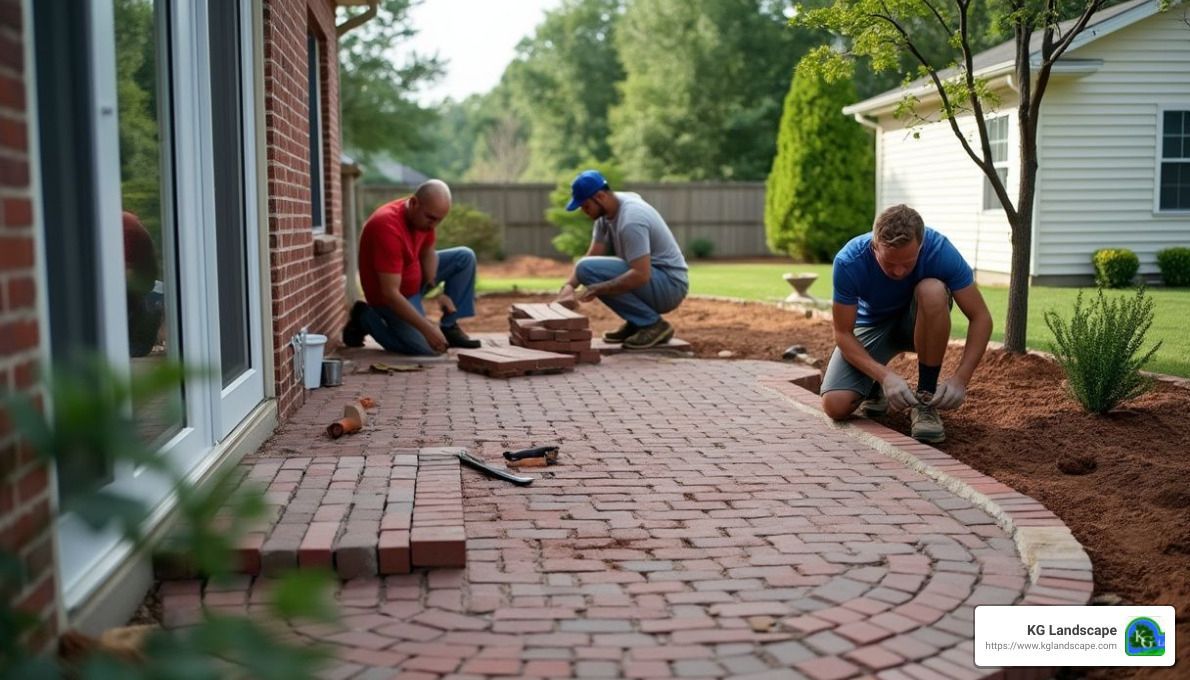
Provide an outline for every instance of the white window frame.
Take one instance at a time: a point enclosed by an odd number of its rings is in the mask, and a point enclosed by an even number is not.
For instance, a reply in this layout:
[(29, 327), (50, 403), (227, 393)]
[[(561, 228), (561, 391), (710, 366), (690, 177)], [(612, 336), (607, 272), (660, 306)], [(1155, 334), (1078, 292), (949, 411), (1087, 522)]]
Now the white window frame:
[(1162, 209), (1161, 204), (1161, 176), (1162, 166), (1167, 162), (1182, 162), (1190, 164), (1190, 158), (1179, 160), (1175, 159), (1170, 161), (1164, 160), (1164, 120), (1166, 111), (1177, 111), (1190, 112), (1190, 101), (1185, 102), (1165, 103), (1157, 105), (1156, 118), (1156, 138), (1154, 152), (1155, 160), (1153, 184), (1153, 215), (1160, 217), (1184, 217), (1190, 214), (1190, 209)]
[[(1004, 171), (1003, 181), (1006, 191), (1009, 190), (1009, 182), (1013, 152), (1013, 148), (1011, 143), (1013, 126), (1011, 117), (1008, 113), (985, 117), (985, 125), (989, 127), (993, 122), (1004, 121), (1005, 131), (1005, 158), (1001, 161), (993, 161), (994, 169)], [(980, 210), (987, 213), (1004, 212), (1003, 206), (995, 196), (994, 192), (989, 194), (990, 187), (990, 180), (980, 169)], [(989, 205), (988, 199), (989, 195), (995, 200), (993, 205)], [(989, 128), (989, 145), (993, 142)]]
[[(212, 412), (215, 418), (213, 429), (218, 440), (225, 438), (264, 397), (262, 337), (259, 324), (255, 323), (261, 313), (260, 297), (254, 289), (260, 280), (256, 170), (255, 97), (252, 40), (252, 0), (240, 0), (241, 104), (241, 121), (243, 136), (241, 163), (243, 180), (246, 274), (248, 304), (249, 368), (224, 388), (219, 377), (215, 380), (221, 389), (212, 392)], [(219, 280), (217, 257), (217, 235), (213, 225), (216, 212), (214, 190), (214, 141), (210, 105), (196, 107), (202, 123), (195, 128), (199, 134), (204, 177), (208, 188), (203, 194), (203, 210), (208, 217), (204, 222), (211, 227), (200, 231), (205, 237), (202, 246), (206, 254), (204, 280), (214, 283)], [(216, 283), (206, 291), (208, 361), (211, 367), (221, 368), (221, 331), (218, 287)], [(207, 8), (204, 2), (201, 11), (202, 36), (197, 40), (200, 57), (195, 60), (200, 102), (211, 102)]]
[[(161, 117), (162, 157), (194, 160), (162, 165), (162, 176), (173, 180), (162, 187), (163, 210), (170, 210), (171, 229), (163, 229), (163, 250), (168, 256), (178, 252), (176, 277), (166, 272), (167, 294), (178, 296), (181, 331), (175, 341), (185, 348), (184, 360), (191, 365), (219, 365), (218, 298), (214, 288), (213, 168), (207, 52), (209, 47), (205, 0), (171, 0), (169, 18), (170, 69), (159, 70), (161, 93), (170, 92), (171, 110)], [(179, 473), (196, 480), (216, 461), (216, 445), (264, 399), (259, 238), (256, 137), (253, 2), (243, 0), (241, 7), (244, 109), (244, 195), (251, 368), (223, 390), (220, 376), (187, 379), (184, 402), (186, 425), (160, 449)], [(90, 19), (93, 140), (99, 232), (97, 247), (100, 264), (101, 336), (106, 357), (117, 371), (130, 371), (123, 262), (114, 14), (111, 0), (90, 0)], [(114, 529), (93, 533), (79, 517), (64, 512), (58, 517), (56, 537), (63, 608), (70, 611), (86, 601), (134, 551)], [(144, 469), (118, 463), (107, 489), (143, 501), (151, 510), (148, 526), (157, 525), (175, 505), (170, 481)]]

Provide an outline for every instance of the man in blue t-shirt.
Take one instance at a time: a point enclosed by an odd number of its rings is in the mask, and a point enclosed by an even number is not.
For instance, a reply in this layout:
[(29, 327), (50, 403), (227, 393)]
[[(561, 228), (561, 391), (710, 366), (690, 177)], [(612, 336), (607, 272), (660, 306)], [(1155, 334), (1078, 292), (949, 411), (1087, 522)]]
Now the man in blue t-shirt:
[[(895, 205), (879, 215), (870, 234), (860, 235), (846, 244), (835, 257), (833, 271), (833, 326), (837, 345), (828, 364), (821, 390), (824, 412), (834, 420), (845, 420), (859, 405), (866, 415), (882, 415), (890, 406), (895, 409), (911, 408), (912, 437), (931, 444), (944, 441), (945, 431), (937, 411), (956, 408), (964, 401), (968, 384), (987, 347), (992, 329), (992, 318), (974, 281), (972, 269), (946, 237), (926, 227), (919, 213), (905, 205)], [(956, 302), (969, 321), (966, 341), (957, 371), (939, 385), (939, 376), (951, 331), (950, 306)], [(905, 350), (918, 353), (918, 384), (916, 392), (885, 364)]]

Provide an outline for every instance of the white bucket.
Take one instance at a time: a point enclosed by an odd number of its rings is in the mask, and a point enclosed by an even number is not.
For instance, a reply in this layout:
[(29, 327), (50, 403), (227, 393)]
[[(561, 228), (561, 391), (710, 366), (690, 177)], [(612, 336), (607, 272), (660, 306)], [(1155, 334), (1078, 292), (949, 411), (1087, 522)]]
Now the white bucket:
[(327, 336), (319, 334), (305, 334), (303, 342), (304, 346), (304, 384), (307, 389), (315, 389), (321, 386), (322, 365), (324, 350), (327, 340)]

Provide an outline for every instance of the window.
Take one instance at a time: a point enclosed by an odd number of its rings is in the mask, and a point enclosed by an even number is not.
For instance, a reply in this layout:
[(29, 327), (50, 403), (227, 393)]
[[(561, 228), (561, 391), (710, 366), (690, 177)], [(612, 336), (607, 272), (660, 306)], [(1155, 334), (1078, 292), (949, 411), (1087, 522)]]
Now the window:
[(318, 39), (313, 33), (308, 33), (308, 85), (309, 107), (309, 149), (310, 171), (311, 208), (313, 230), (320, 233), (326, 230), (323, 201), (323, 171), (321, 117), (321, 90), (320, 47)]
[[(1007, 116), (1001, 116), (987, 121), (986, 125), (992, 154), (992, 160), (1001, 182), (1007, 186), (1008, 170), (1008, 136), (1009, 120)], [(991, 181), (985, 176), (983, 180), (983, 210), (1002, 210), (1003, 207), (994, 190)]]
[(1162, 211), (1177, 211), (1190, 210), (1190, 110), (1167, 110), (1162, 112), (1161, 129), (1161, 148), (1158, 209)]

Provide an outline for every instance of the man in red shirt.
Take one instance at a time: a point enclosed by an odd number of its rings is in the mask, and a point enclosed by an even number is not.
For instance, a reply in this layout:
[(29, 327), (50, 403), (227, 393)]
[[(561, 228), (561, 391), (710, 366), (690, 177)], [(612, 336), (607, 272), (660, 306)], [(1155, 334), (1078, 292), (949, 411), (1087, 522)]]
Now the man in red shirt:
[[(412, 196), (381, 205), (364, 224), (359, 249), (359, 276), (366, 300), (355, 303), (343, 332), (343, 343), (349, 346), (362, 346), (365, 335), (369, 334), (388, 351), (410, 355), (431, 355), (445, 352), (448, 347), (477, 348), (481, 342), (469, 338), (457, 324), (457, 320), (474, 316), (476, 257), (469, 247), (435, 250), (436, 228), (451, 210), (450, 188), (441, 180), (429, 180), (418, 187)], [(422, 304), (422, 295), (441, 282), (445, 282), (445, 291), (437, 299), (443, 313), (438, 325), (427, 319)]]

